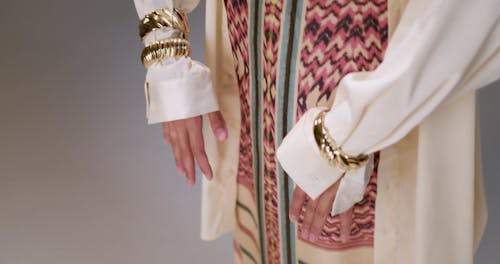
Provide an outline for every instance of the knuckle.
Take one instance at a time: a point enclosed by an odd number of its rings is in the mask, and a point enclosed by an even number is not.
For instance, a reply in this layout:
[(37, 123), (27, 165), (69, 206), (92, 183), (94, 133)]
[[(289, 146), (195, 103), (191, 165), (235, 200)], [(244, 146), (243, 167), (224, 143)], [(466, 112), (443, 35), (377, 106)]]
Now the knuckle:
[(188, 121), (190, 122), (186, 122), (185, 126), (187, 130), (191, 130), (190, 131), (196, 128), (197, 127), (197, 123), (193, 121)]
[(200, 123), (202, 119), (201, 120), (201, 116), (197, 116), (187, 119), (185, 123), (186, 127), (197, 127)]
[(193, 165), (194, 161), (193, 163), (193, 156), (189, 153), (185, 153), (184, 157), (183, 155), (183, 160), (185, 164), (189, 165)]
[(316, 216), (314, 217), (321, 218), (323, 217), (326, 216), (326, 214), (324, 210), (316, 210), (314, 214)]
[(171, 131), (169, 136), (171, 140), (177, 140), (178, 138), (178, 133), (176, 132)]
[(194, 164), (192, 160), (190, 159), (186, 159), (188, 160), (184, 160), (184, 164), (186, 165), (188, 173), (189, 172), (194, 172)]
[(186, 168), (186, 172), (189, 174), (195, 173), (194, 172), (194, 164), (189, 162), (184, 162)]
[(312, 211), (316, 209), (317, 205), (314, 201), (309, 201), (307, 205), (307, 209), (308, 211)]
[(196, 156), (200, 157), (201, 156), (205, 156), (205, 152), (204, 149), (203, 144), (195, 143), (197, 144), (194, 144), (193, 148), (193, 152)]
[(203, 138), (200, 138), (195, 144), (195, 149), (199, 150), (199, 151), (204, 153), (205, 146)]

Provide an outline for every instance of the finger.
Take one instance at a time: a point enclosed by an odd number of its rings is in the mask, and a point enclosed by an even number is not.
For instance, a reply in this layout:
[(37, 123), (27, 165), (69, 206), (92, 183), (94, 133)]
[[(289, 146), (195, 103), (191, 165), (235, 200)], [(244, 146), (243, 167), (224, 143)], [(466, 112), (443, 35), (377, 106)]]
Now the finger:
[(321, 199), (321, 200), (316, 208), (314, 215), (314, 219), (313, 220), (309, 231), (309, 235), (308, 239), (312, 242), (315, 242), (319, 237), (328, 216), (331, 210), (332, 205), (331, 201)]
[(307, 203), (303, 221), (302, 226), (302, 232), (301, 234), (304, 239), (308, 239), (309, 237), (310, 230), (315, 214), (316, 206), (318, 201), (310, 199)]
[(313, 242), (317, 240), (319, 237), (323, 227), (326, 221), (327, 217), (331, 211), (336, 194), (339, 186), (339, 182), (338, 182), (328, 188), (324, 193), (319, 196), (317, 200), (317, 204), (314, 215), (314, 218), (309, 231), (309, 235), (308, 239)]
[(346, 211), (340, 214), (339, 219), (340, 217), (340, 238), (342, 242), (346, 242), (350, 239), (352, 220), (352, 216), (353, 208), (351, 208)]
[(183, 166), (184, 167), (187, 179), (187, 184), (192, 187), (195, 183), (195, 167), (193, 155), (192, 153), (187, 131), (185, 127), (181, 126), (176, 128), (178, 135), (179, 133), (178, 143), (181, 150), (181, 158)]
[(162, 124), (163, 140), (164, 144), (168, 145), (171, 142), (169, 133), (169, 122), (163, 122)]
[(306, 198), (306, 194), (300, 187), (296, 186), (293, 193), (292, 200), (289, 211), (289, 217), (292, 222), (296, 222), (299, 218), (300, 214)]
[(224, 141), (227, 137), (227, 133), (226, 124), (224, 119), (220, 111), (216, 111), (214, 112), (208, 113), (208, 116), (212, 130), (214, 134), (219, 141)]
[(178, 137), (176, 133), (171, 130), (169, 133), (169, 138), (173, 139), (172, 140), (171, 142), (172, 152), (173, 152), (176, 165), (178, 174), (181, 175), (182, 175), (186, 172), (185, 171), (182, 160), (181, 150), (179, 146), (179, 144), (177, 144), (177, 139)]
[(213, 176), (211, 167), (208, 160), (205, 150), (204, 141), (202, 131), (202, 121), (201, 117), (191, 123), (192, 124), (189, 129), (189, 139), (191, 146), (191, 150), (202, 172), (208, 180), (211, 180)]

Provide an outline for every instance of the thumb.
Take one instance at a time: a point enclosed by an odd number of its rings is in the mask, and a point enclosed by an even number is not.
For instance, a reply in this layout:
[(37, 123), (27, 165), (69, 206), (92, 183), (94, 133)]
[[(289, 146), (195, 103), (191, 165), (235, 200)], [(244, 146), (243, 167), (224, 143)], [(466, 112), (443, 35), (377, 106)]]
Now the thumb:
[(227, 137), (228, 132), (227, 134), (226, 124), (224, 119), (220, 111), (214, 111), (216, 112), (212, 112), (208, 113), (208, 116), (212, 130), (214, 134), (219, 141), (224, 141)]

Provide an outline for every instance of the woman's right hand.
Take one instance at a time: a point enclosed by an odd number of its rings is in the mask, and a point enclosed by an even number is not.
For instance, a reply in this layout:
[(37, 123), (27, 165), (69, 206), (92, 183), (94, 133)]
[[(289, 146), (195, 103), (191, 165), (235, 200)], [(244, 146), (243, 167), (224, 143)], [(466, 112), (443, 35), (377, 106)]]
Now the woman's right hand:
[[(209, 181), (213, 178), (213, 173), (205, 151), (204, 141), (202, 131), (202, 115), (194, 117), (166, 122), (163, 123), (163, 140), (166, 145), (170, 144), (174, 155), (178, 173), (186, 176), (188, 186), (193, 186), (195, 183), (195, 159), (203, 173)], [(228, 134), (225, 121), (220, 111), (208, 113), (209, 121), (213, 132), (216, 138), (220, 141), (224, 141)]]

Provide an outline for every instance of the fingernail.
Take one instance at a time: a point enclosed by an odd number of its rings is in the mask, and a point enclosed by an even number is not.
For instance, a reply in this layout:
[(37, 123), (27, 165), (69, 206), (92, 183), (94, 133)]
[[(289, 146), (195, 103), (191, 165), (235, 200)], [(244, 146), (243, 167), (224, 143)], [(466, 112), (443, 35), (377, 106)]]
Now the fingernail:
[(210, 169), (209, 172), (206, 174), (205, 175), (208, 180), (211, 180), (213, 177), (213, 173)]
[(190, 178), (187, 182), (188, 186), (191, 187), (194, 185), (194, 181), (191, 179)]
[(309, 236), (309, 241), (313, 242), (316, 241), (317, 237), (315, 236), (317, 235), (311, 234)]
[(295, 215), (291, 214), (289, 215), (290, 221), (295, 222), (297, 221), (297, 219)]
[(220, 128), (219, 129), (218, 128), (216, 132), (217, 136), (217, 139), (221, 141), (226, 139), (227, 135), (226, 131), (224, 129)]

